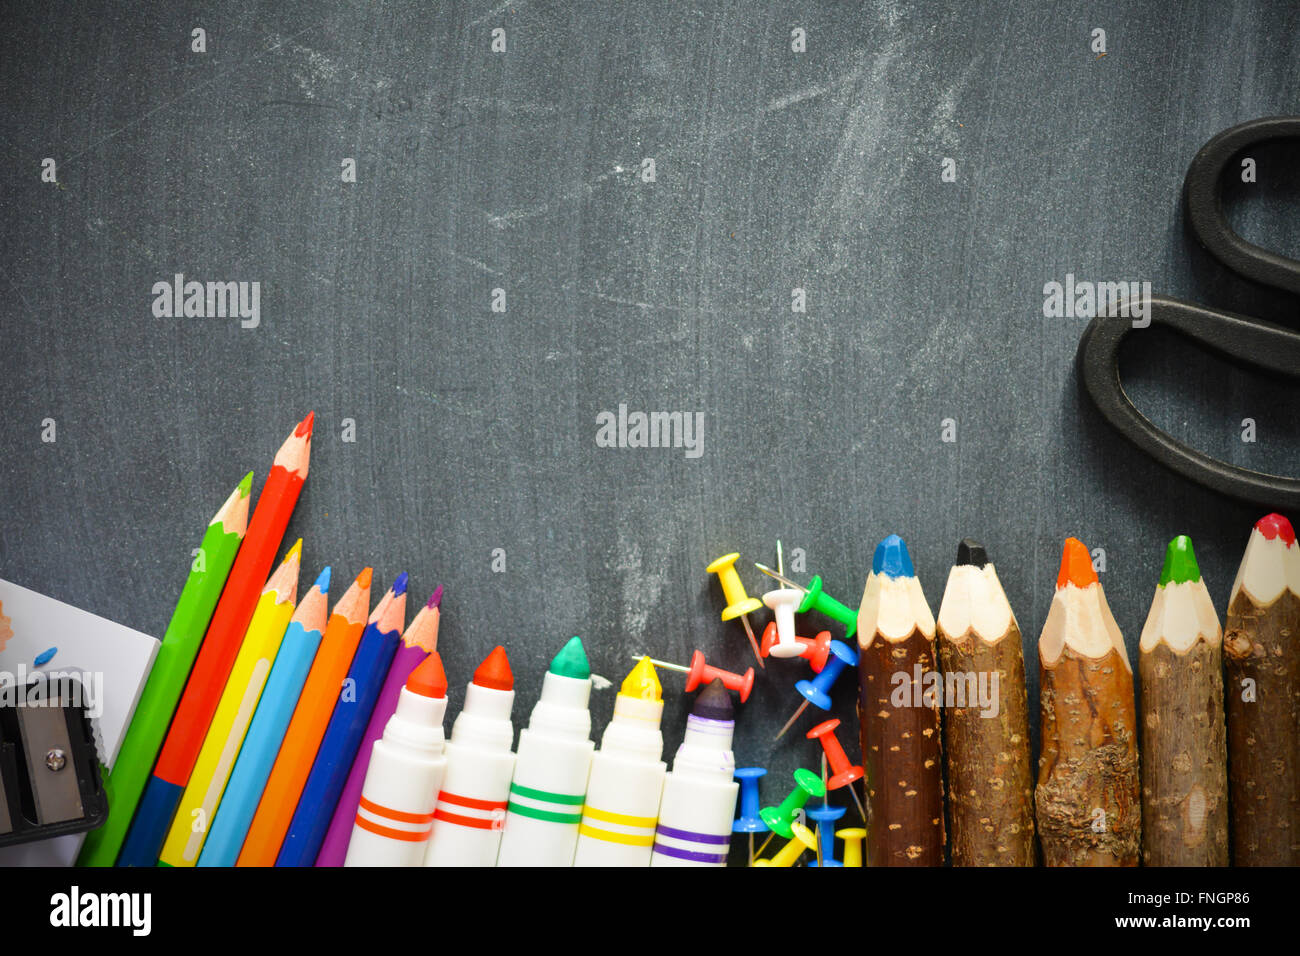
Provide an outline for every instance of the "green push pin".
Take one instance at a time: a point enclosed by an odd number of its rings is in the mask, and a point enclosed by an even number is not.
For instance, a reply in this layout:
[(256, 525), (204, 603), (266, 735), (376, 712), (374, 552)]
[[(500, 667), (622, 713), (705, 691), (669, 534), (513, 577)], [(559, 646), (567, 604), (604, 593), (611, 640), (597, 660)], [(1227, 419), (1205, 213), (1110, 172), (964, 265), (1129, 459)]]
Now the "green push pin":
[(856, 634), (857, 622), (857, 613), (825, 592), (821, 577), (815, 575), (806, 588), (790, 580), (779, 573), (760, 563), (756, 563), (756, 567), (763, 573), (779, 581), (785, 585), (803, 592), (804, 597), (796, 612), (800, 614), (815, 610), (845, 625), (847, 630), (846, 636), (850, 638)]
[(812, 796), (820, 798), (825, 795), (825, 787), (817, 774), (809, 770), (800, 768), (794, 771), (795, 787), (779, 806), (760, 809), (760, 817), (773, 832), (784, 838), (789, 839), (793, 836), (792, 824), (796, 815)]

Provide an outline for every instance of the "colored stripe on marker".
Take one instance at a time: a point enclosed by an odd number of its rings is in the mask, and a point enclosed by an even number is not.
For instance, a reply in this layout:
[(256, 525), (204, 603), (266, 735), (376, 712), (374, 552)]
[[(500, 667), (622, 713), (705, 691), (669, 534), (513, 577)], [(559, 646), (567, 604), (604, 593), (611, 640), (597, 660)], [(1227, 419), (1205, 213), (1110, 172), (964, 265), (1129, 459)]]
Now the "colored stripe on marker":
[(601, 841), (634, 846), (653, 846), (655, 841), (654, 834), (630, 834), (598, 829), (584, 822), (579, 827), (579, 834)]
[(725, 864), (727, 857), (727, 853), (707, 853), (688, 850), (666, 845), (657, 841), (654, 845), (654, 852), (667, 856), (695, 862), (714, 864)]

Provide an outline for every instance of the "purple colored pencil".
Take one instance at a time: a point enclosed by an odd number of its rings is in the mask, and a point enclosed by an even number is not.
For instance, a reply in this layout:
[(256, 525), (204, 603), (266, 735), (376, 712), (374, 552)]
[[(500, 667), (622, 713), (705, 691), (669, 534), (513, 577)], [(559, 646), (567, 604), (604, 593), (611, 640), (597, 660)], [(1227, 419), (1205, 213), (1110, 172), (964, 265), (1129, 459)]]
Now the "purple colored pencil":
[(381, 690), (314, 865), (318, 867), (343, 867), (354, 826), (365, 779), (375, 742), (381, 738), (387, 722), (394, 715), (401, 690), (413, 670), (437, 647), (442, 589), (441, 584), (435, 590), (426, 604), (407, 627)]

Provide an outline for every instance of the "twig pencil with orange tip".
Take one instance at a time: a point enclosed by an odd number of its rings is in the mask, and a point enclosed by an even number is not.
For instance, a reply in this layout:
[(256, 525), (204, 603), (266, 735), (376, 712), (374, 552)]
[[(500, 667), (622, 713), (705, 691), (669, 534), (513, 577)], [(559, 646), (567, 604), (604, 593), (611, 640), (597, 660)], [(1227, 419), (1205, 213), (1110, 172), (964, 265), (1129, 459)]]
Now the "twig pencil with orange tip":
[(171, 726), (117, 862), (119, 866), (154, 866), (179, 802), (189, 779), (284, 533), (308, 473), (314, 412), (300, 423), (278, 451), (223, 592), (215, 610)]
[(367, 567), (357, 577), (349, 589), (335, 605), (319, 649), (305, 683), (237, 860), (237, 866), (273, 866), (316, 755), (363, 631), (370, 608), (372, 569)]
[(1143, 725), (1142, 763), (1143, 864), (1149, 866), (1228, 866), (1228, 798), (1222, 674), (1222, 640), (1218, 618), (1196, 561), (1190, 539), (1181, 535), (1168, 544), (1162, 574), (1138, 645)]
[(1035, 858), (1031, 761), (1026, 682), (1020, 630), (993, 565), (982, 545), (967, 538), (959, 544), (956, 564), (951, 569), (937, 618), (937, 644), (946, 687), (956, 691), (944, 710), (944, 740), (951, 833), (952, 862), (956, 866), (1034, 866)]
[(1047, 866), (1137, 866), (1139, 857), (1141, 821), (1133, 676), (1124, 641), (1109, 609), (1087, 548), (1071, 537), (1065, 543), (1055, 593), (1039, 641), (1042, 750), (1035, 793), (1038, 829)]
[(1271, 514), (1258, 521), (1251, 533), (1231, 594), (1226, 620), (1224, 647), (1233, 864), (1244, 866), (1300, 866), (1300, 548), (1289, 520), (1278, 514)]
[(938, 693), (921, 690), (927, 676), (936, 673), (934, 638), (935, 624), (903, 540), (891, 534), (878, 545), (864, 592), (857, 623), (860, 681), (859, 715), (863, 756), (866, 765), (868, 805), (867, 862), (869, 866), (943, 866), (945, 839)]

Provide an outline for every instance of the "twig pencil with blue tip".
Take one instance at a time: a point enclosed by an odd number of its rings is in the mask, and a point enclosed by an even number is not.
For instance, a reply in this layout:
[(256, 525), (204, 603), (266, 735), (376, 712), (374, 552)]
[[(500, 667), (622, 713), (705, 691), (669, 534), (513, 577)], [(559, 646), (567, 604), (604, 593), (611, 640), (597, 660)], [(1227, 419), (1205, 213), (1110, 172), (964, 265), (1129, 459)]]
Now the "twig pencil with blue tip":
[(230, 775), (296, 605), (302, 545), (301, 538), (292, 547), (264, 589), (211, 724), (159, 858), (160, 863), (171, 866), (195, 866), (220, 803)]
[(235, 864), (321, 640), (326, 625), (331, 569), (327, 565), (298, 605), (284, 635), (256, 710), (200, 855), (198, 865), (208, 867), (229, 867)]
[(87, 834), (77, 863), (81, 866), (110, 866), (114, 864), (166, 733), (167, 728), (247, 528), (253, 473), (249, 473), (212, 518), (196, 556), (110, 775), (104, 782), (110, 812), (104, 825)]
[(312, 412), (297, 426), (278, 451), (192, 669), (118, 859), (118, 866), (154, 866), (196, 761), (292, 513), (308, 473), (314, 416)]
[(405, 621), (407, 575), (402, 573), (372, 613), (354, 657), (276, 861), (276, 866), (310, 866), (314, 864), (387, 671), (396, 652)]
[(733, 778), (735, 765), (732, 743), (734, 732), (734, 711), (729, 692), (720, 679), (714, 679), (697, 696), (688, 720), (684, 739), (676, 754), (672, 770), (666, 775), (651, 863), (654, 867), (726, 866), (739, 785)]
[(436, 802), (447, 765), (443, 728), (447, 683), (438, 652), (430, 651), (423, 662), (411, 672), (401, 690), (395, 712), (386, 724), (382, 737), (374, 744), (345, 859), (345, 866), (420, 867), (431, 830)]
[(1123, 638), (1110, 611), (1086, 546), (1072, 537), (1065, 542), (1055, 593), (1039, 641), (1041, 728), (1042, 743), (1035, 797), (1037, 826), (1047, 866), (1137, 866), (1139, 860), (1141, 817), (1133, 676)]
[(663, 705), (660, 684), (650, 659), (642, 658), (625, 680), (615, 700), (613, 716), (602, 737), (600, 750), (593, 757), (574, 866), (649, 866), (666, 768), (662, 759), (663, 739), (660, 727)]
[(869, 816), (867, 846), (868, 866), (940, 866), (944, 864), (945, 837), (938, 693), (922, 690), (926, 674), (935, 674), (935, 622), (915, 574), (906, 545), (897, 535), (890, 535), (877, 546), (858, 617), (861, 744), (866, 767)]
[(1227, 756), (1222, 683), (1222, 637), (1217, 614), (1200, 572), (1189, 537), (1179, 536), (1168, 544), (1162, 574), (1138, 645), (1143, 724), (1142, 758), (1143, 864), (1150, 866), (1228, 866), (1228, 830)]
[(521, 731), (497, 866), (572, 866), (594, 749), (590, 736), (591, 721), (588, 706), (591, 687), (590, 668), (581, 640), (574, 636), (554, 658), (544, 678), (540, 699), (532, 711), (529, 726)]
[(355, 827), (354, 823), (370, 758), (375, 744), (382, 736), (389, 720), (395, 712), (399, 697), (409, 676), (437, 647), (440, 622), (440, 606), (442, 587), (438, 586), (404, 632), (384, 680), (336, 807), (316, 862), (315, 866), (343, 866), (348, 844)]

